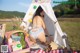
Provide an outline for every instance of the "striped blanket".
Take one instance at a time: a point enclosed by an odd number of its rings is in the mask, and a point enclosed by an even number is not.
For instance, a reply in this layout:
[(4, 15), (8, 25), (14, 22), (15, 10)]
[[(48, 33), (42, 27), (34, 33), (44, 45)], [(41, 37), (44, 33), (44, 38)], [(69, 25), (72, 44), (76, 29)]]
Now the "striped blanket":
[(39, 50), (32, 51), (29, 53), (80, 53), (80, 51), (66, 51), (62, 49), (58, 50), (54, 50), (47, 52), (43, 50), (39, 49)]

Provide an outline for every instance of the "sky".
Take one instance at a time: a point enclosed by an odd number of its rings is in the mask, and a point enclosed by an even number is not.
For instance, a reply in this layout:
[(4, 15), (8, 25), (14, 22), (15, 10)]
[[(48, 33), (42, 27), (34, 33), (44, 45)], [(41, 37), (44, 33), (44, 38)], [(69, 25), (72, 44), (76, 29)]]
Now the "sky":
[[(13, 11), (26, 12), (28, 9), (32, 1), (33, 0), (0, 0), (0, 10), (9, 11)], [(56, 5), (58, 4), (52, 2), (54, 1), (52, 0), (51, 3), (52, 7)], [(66, 1), (64, 0), (53, 0), (55, 1)]]

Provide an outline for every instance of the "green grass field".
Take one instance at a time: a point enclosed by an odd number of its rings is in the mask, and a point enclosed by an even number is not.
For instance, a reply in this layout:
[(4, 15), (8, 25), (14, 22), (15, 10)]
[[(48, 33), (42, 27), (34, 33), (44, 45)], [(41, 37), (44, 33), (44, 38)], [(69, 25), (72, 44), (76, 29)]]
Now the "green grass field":
[(65, 32), (66, 32), (68, 36), (68, 40), (71, 47), (71, 48), (79, 50), (78, 49), (80, 50), (80, 18), (60, 18), (58, 19), (61, 27), (64, 33)]
[[(19, 27), (20, 23), (21, 22), (0, 22), (0, 24), (3, 24), (1, 23), (6, 24), (6, 31), (8, 31), (20, 29)], [(13, 27), (14, 25), (17, 26), (15, 29)]]
[[(79, 50), (78, 49), (80, 50), (80, 18), (58, 18), (59, 22), (60, 25), (64, 33), (65, 32), (66, 32), (68, 36), (68, 38), (69, 44), (71, 48)], [(17, 25), (21, 24), (17, 22), (1, 22), (0, 23), (5, 23), (6, 25), (6, 31), (14, 30), (13, 29), (13, 25), (16, 23), (16, 25)], [(15, 29), (20, 29), (18, 27)]]

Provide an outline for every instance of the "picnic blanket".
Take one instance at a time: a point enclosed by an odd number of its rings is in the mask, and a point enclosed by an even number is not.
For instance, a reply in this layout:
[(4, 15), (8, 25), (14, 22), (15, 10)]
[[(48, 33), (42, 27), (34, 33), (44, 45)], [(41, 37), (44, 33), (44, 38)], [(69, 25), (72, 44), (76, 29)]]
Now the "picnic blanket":
[(41, 49), (33, 51), (29, 52), (31, 53), (80, 53), (80, 51), (76, 51), (68, 50), (66, 51), (63, 49), (52, 50), (48, 52), (45, 51)]

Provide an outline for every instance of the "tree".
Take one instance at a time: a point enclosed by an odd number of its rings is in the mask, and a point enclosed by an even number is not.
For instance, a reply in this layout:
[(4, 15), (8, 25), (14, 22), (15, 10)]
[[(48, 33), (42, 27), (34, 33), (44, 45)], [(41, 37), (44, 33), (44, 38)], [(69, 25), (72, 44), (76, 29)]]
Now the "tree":
[(80, 0), (68, 0), (69, 3), (70, 1), (70, 8), (72, 9), (76, 9), (80, 8)]

